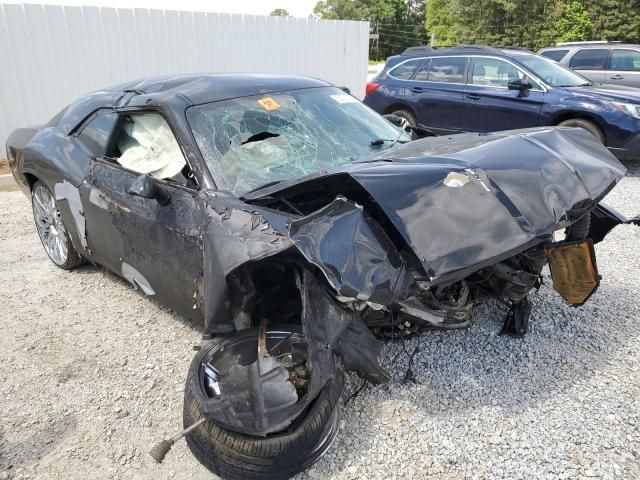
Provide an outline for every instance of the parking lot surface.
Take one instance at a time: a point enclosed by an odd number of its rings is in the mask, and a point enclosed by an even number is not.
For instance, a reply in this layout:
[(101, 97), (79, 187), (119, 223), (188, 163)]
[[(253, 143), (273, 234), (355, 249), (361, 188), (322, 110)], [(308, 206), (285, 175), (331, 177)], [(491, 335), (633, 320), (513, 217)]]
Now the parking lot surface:
[[(431, 333), (417, 339), (385, 345), (382, 362), (395, 376), (391, 384), (367, 388), (344, 407), (342, 427), (336, 442), (319, 463), (298, 478), (338, 479), (377, 478), (640, 478), (640, 227), (620, 226), (595, 248), (603, 284), (584, 307), (570, 309), (552, 289), (547, 269), (544, 284), (532, 297), (534, 309), (528, 335), (523, 340), (498, 335), (506, 309), (497, 304), (476, 308), (474, 325), (469, 330)], [(129, 284), (105, 270), (86, 265), (70, 273), (58, 269), (47, 259), (33, 226), (29, 202), (20, 192), (0, 193), (0, 435), (0, 478), (41, 479), (202, 479), (214, 477), (191, 456), (183, 441), (173, 448), (162, 465), (155, 464), (147, 452), (154, 443), (180, 429), (184, 378), (200, 335), (197, 327), (134, 291)], [(630, 216), (640, 213), (640, 162), (628, 164), (630, 172), (605, 201)], [(409, 356), (415, 350), (412, 369), (418, 384), (403, 384)], [(360, 384), (353, 376), (344, 398)]]

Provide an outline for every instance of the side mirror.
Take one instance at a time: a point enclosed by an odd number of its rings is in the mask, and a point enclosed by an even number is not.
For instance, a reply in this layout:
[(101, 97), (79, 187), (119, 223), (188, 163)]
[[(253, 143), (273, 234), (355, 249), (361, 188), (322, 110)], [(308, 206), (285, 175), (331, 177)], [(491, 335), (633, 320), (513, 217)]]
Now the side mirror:
[(154, 199), (161, 205), (167, 205), (170, 201), (170, 194), (158, 186), (157, 182), (150, 176), (146, 174), (139, 175), (127, 191), (131, 195), (149, 199)]
[(523, 95), (528, 94), (527, 91), (532, 89), (531, 83), (526, 79), (516, 79), (508, 82), (508, 90), (515, 90), (519, 91)]

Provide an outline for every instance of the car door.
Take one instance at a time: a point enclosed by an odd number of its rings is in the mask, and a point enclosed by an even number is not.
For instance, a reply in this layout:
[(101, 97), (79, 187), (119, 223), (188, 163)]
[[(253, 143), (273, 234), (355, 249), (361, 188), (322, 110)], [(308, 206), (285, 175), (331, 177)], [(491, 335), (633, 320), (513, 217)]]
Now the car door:
[[(194, 307), (202, 281), (203, 264), (201, 234), (202, 220), (200, 210), (197, 206), (197, 188), (178, 143), (166, 121), (158, 112), (124, 112), (119, 115), (105, 156), (92, 159), (80, 189), (80, 196), (83, 204), (88, 246), (93, 260), (121, 275), (148, 295), (157, 297), (160, 302), (187, 317), (196, 319), (201, 317), (200, 306)], [(147, 175), (161, 194), (152, 199), (134, 195), (128, 191), (141, 176)]]
[(607, 83), (623, 85), (640, 88), (640, 50), (624, 48), (614, 48), (611, 52), (609, 67), (606, 73)]
[(461, 131), (462, 110), (464, 99), (464, 82), (468, 60), (467, 56), (453, 56), (449, 57), (432, 57), (427, 60), (411, 79), (406, 82), (405, 98), (417, 114), (417, 123), (431, 129), (438, 133), (444, 133)]
[(587, 78), (593, 82), (600, 83), (606, 83), (606, 65), (608, 60), (609, 50), (606, 48), (586, 48), (578, 50), (570, 59), (568, 66)]
[[(488, 57), (473, 57), (469, 75), (469, 82), (465, 89), (462, 122), (463, 128), (468, 131), (486, 132), (530, 127), (539, 125), (540, 113), (544, 98), (544, 92), (539, 84), (527, 76), (525, 72), (503, 59)], [(526, 92), (508, 89), (508, 82), (519, 79), (528, 79), (534, 88)]]

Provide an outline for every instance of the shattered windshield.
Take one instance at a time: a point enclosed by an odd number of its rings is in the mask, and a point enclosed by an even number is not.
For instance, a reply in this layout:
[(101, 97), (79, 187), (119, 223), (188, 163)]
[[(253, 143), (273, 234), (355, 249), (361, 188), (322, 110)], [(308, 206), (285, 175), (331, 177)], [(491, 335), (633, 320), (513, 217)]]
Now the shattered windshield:
[(397, 138), (400, 142), (410, 140), (410, 136), (348, 94), (335, 87), (321, 87), (245, 97), (190, 107), (187, 111), (187, 117), (201, 152), (219, 188), (231, 191), (238, 196), (266, 185), (297, 178), (331, 167), (369, 158), (392, 145)]

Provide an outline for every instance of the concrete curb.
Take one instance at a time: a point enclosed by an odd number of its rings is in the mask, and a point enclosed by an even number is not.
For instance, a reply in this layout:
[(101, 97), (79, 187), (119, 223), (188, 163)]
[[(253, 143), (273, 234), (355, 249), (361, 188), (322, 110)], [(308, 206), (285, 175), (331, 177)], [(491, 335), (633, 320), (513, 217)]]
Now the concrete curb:
[(0, 176), (0, 192), (15, 191), (19, 189), (17, 184), (14, 179), (12, 174), (5, 174)]

